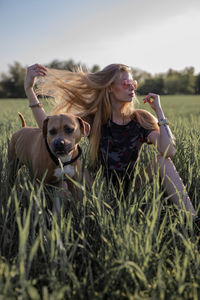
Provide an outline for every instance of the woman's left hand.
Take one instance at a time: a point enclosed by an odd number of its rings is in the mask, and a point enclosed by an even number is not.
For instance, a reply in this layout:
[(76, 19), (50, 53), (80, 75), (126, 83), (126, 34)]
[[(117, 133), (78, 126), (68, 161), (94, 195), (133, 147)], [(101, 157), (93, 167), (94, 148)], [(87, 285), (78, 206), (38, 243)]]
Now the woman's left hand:
[(158, 94), (150, 93), (143, 98), (143, 102), (146, 103), (148, 102), (152, 109), (153, 109), (156, 113), (157, 109), (161, 108), (160, 100), (160, 96)]

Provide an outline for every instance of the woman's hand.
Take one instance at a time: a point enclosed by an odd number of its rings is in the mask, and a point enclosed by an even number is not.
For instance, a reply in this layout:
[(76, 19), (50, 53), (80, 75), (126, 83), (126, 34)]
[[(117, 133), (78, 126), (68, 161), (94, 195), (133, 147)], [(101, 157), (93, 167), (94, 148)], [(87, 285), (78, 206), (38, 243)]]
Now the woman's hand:
[(143, 102), (146, 103), (148, 102), (152, 109), (156, 112), (161, 108), (160, 100), (160, 96), (158, 94), (150, 93), (143, 98)]
[(29, 89), (33, 88), (33, 87), (35, 83), (35, 78), (38, 76), (42, 76), (42, 77), (46, 76), (46, 72), (48, 71), (45, 67), (39, 64), (35, 64), (27, 68), (27, 71), (26, 76), (24, 81), (24, 85), (25, 91), (29, 90)]

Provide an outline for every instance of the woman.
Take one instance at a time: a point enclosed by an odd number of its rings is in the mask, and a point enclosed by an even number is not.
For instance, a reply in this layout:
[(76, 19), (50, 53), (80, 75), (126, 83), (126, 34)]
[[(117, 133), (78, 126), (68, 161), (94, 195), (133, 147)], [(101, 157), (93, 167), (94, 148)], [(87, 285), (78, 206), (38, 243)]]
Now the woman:
[[(54, 111), (55, 113), (64, 112), (70, 112), (75, 113), (89, 122), (91, 126), (90, 143), (90, 164), (94, 167), (100, 162), (103, 166), (105, 173), (114, 180), (118, 177), (124, 178), (125, 173), (129, 179), (134, 170), (134, 166), (137, 160), (140, 148), (143, 142), (151, 143), (157, 147), (159, 154), (147, 169), (147, 173), (151, 179), (155, 171), (159, 169), (160, 176), (163, 180), (164, 186), (171, 200), (180, 208), (184, 208), (191, 213), (196, 222), (199, 222), (192, 204), (181, 179), (170, 157), (175, 154), (174, 140), (161, 106), (159, 94), (150, 93), (144, 97), (144, 103), (148, 103), (155, 112), (158, 120), (151, 114), (144, 110), (134, 109), (135, 91), (137, 87), (137, 82), (133, 80), (131, 70), (128, 66), (121, 64), (110, 64), (101, 71), (94, 73), (85, 73), (80, 70), (73, 72), (53, 70), (48, 70), (43, 66), (36, 64), (28, 68), (25, 83), (25, 90), (30, 102), (30, 106), (33, 110), (34, 116), (40, 128), (41, 128), (46, 115), (33, 89), (36, 77), (43, 78), (38, 83), (38, 93), (49, 96), (55, 97), (57, 104)], [(180, 195), (182, 199), (180, 203)]]

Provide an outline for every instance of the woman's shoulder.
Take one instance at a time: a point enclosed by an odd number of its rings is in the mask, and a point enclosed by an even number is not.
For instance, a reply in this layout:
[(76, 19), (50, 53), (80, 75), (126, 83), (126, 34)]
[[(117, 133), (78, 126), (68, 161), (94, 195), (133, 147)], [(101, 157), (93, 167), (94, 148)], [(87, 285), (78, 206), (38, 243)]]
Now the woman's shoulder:
[(135, 118), (137, 120), (141, 118), (139, 117), (148, 118), (154, 118), (152, 119), (157, 120), (154, 115), (149, 112), (149, 111), (142, 109), (135, 109), (132, 114), (132, 118), (134, 119)]
[(155, 116), (146, 110), (142, 109), (135, 109), (132, 114), (132, 119), (139, 123), (142, 127), (146, 129), (159, 130), (158, 121)]

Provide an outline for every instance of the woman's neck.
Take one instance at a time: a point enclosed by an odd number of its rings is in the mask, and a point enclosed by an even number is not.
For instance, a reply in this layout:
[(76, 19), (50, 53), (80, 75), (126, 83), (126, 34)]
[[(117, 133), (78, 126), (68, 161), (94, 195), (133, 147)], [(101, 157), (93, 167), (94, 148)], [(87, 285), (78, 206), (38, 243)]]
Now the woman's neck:
[(119, 125), (125, 125), (130, 122), (131, 118), (129, 116), (125, 116), (123, 112), (122, 111), (124, 104), (125, 103), (120, 103), (116, 101), (112, 101), (111, 99), (112, 112), (112, 116), (111, 118), (113, 122)]
[(120, 125), (125, 125), (129, 123), (131, 119), (129, 116), (126, 116), (122, 113), (118, 111), (113, 111), (112, 114), (112, 121), (117, 124)]

